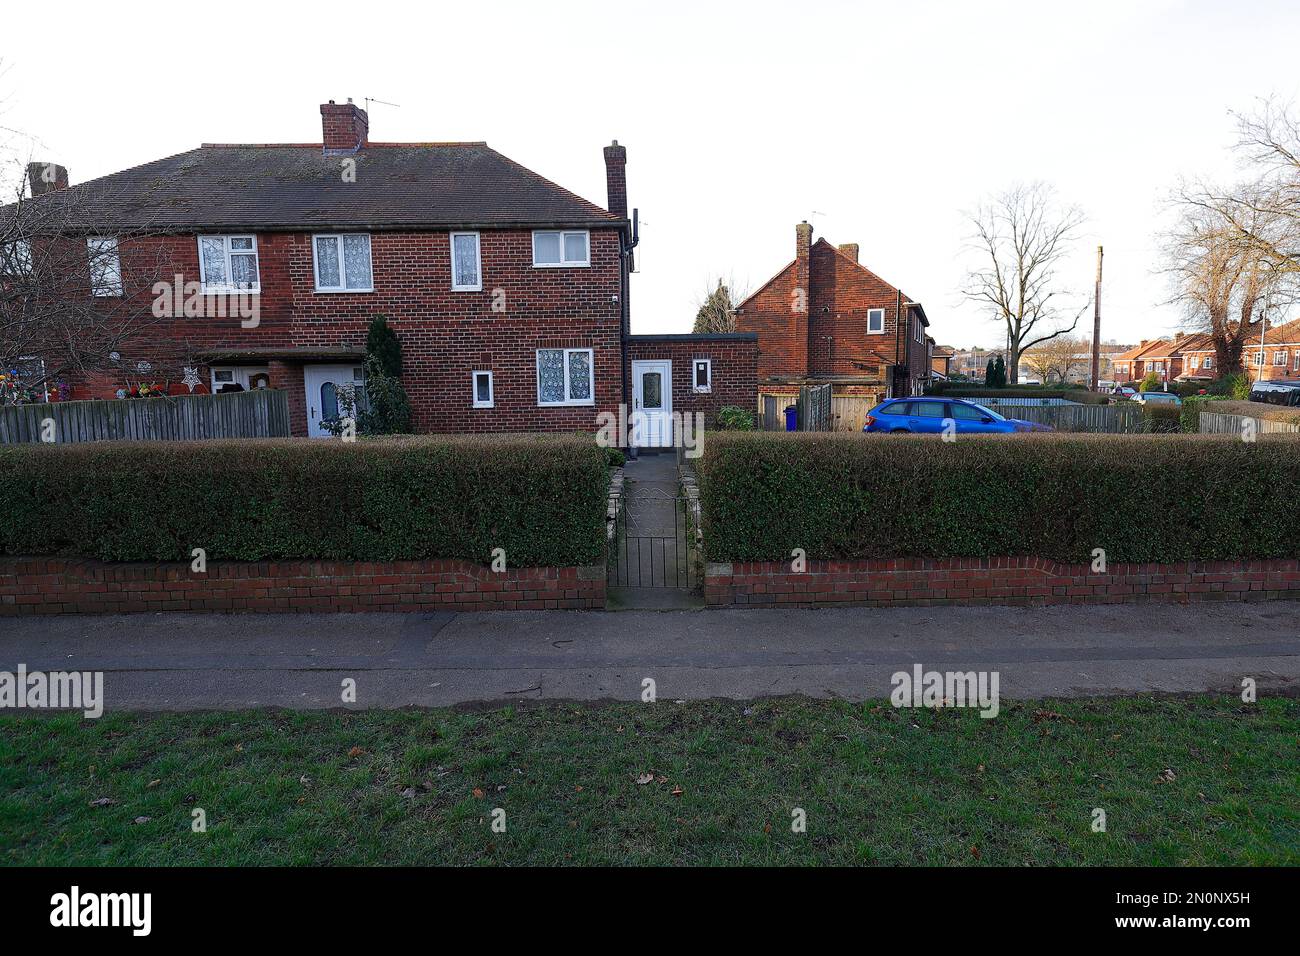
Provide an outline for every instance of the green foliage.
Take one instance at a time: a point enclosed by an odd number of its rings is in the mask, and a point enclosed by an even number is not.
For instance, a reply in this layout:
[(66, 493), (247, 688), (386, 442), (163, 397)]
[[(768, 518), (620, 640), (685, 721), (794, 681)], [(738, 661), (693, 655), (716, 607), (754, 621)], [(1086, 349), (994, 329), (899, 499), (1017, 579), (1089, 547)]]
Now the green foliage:
[(1171, 403), (1151, 403), (1142, 405), (1142, 419), (1143, 431), (1149, 433), (1174, 433), (1182, 430), (1182, 409)]
[(1251, 387), (1251, 379), (1245, 372), (1235, 372), (1221, 377), (1210, 384), (1208, 390), (1211, 394), (1234, 400), (1248, 400)]
[(716, 287), (699, 307), (692, 331), (696, 334), (730, 333), (736, 331), (736, 320), (731, 290), (719, 279)]
[(717, 418), (717, 427), (722, 430), (741, 431), (755, 431), (755, 413), (751, 410), (735, 406), (724, 406), (719, 410)]
[(624, 466), (626, 463), (626, 456), (621, 450), (615, 447), (606, 447), (605, 451), (608, 466), (615, 468)]
[(377, 314), (372, 319), (368, 330), (366, 348), (367, 356), (375, 359), (384, 373), (395, 378), (400, 377), (402, 370), (401, 344), (395, 332), (389, 327), (387, 315)]
[(996, 387), (996, 380), (994, 359), (989, 358), (985, 371), (984, 384), (986, 388), (992, 388)]
[(1215, 399), (1209, 396), (1194, 396), (1184, 398), (1179, 417), (1180, 430), (1186, 433), (1199, 433), (1199, 418), (1202, 411), (1207, 410), (1208, 404)]
[(998, 354), (994, 364), (992, 385), (1000, 388), (1006, 386), (1008, 382), (1007, 375), (1007, 371), (1003, 357)]
[(1142, 392), (1153, 391), (1158, 391), (1162, 390), (1162, 380), (1159, 375), (1153, 371), (1147, 373), (1141, 381), (1138, 391)]
[(493, 548), (504, 547), (510, 566), (589, 564), (603, 560), (608, 477), (606, 453), (588, 435), (534, 436), (415, 437), (351, 442), (287, 440), (0, 446), (0, 515), (0, 553), (22, 555), (78, 555), (110, 560), (190, 560), (192, 548), (202, 547), (212, 560), (325, 559), (375, 560), (457, 558), (487, 564)]
[(951, 444), (932, 436), (755, 433), (713, 435), (695, 469), (700, 479), (706, 549), (710, 561), (787, 560), (795, 547), (815, 558), (1038, 556), (1067, 561), (1089, 561), (1093, 548), (1105, 548), (1111, 561), (1162, 561), (1294, 557), (1300, 534), (1300, 512), (1288, 490), (1300, 487), (1300, 439), (1283, 435), (1263, 435), (1253, 444), (1225, 435), (1080, 435), (963, 436)]
[(369, 435), (407, 434), (411, 431), (411, 408), (400, 378), (402, 365), (401, 346), (396, 334), (388, 325), (386, 315), (376, 315), (371, 321), (367, 337), (366, 376), (366, 393), (370, 407), (358, 416), (357, 424), (361, 433)]

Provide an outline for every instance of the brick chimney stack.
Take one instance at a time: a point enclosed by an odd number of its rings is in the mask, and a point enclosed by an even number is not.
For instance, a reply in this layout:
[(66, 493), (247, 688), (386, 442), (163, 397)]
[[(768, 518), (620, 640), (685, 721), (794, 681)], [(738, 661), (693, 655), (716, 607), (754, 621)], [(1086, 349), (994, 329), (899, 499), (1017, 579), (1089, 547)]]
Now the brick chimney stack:
[(806, 220), (796, 225), (795, 284), (791, 296), (792, 330), (791, 356), (793, 368), (800, 374), (807, 374), (809, 370), (809, 319), (811, 307), (811, 251), (813, 228)]
[(611, 145), (604, 147), (603, 153), (606, 166), (607, 186), (607, 210), (622, 219), (627, 219), (628, 215), (626, 172), (626, 149), (613, 139)]
[(860, 248), (858, 243), (845, 243), (838, 246), (839, 251), (852, 259), (855, 263), (859, 261), (859, 256)]
[(321, 106), (324, 151), (328, 154), (354, 153), (368, 144), (368, 115), (365, 110), (355, 106), (350, 97), (346, 104), (339, 105), (332, 100)]
[(27, 177), (30, 195), (34, 197), (58, 190), (67, 188), (69, 184), (68, 170), (59, 164), (40, 162), (27, 163)]

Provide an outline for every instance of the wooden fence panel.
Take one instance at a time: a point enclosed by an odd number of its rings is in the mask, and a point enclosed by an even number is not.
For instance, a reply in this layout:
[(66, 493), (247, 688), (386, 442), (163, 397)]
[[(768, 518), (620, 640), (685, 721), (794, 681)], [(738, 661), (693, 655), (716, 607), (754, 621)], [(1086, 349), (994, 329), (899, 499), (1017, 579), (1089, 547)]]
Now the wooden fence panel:
[(108, 440), (182, 440), (227, 438), (286, 437), (290, 434), (287, 394), (280, 390), (260, 389), (249, 392), (120, 400), (59, 402), (0, 408), (0, 444), (41, 442), (42, 422), (53, 419), (55, 442), (68, 443)]
[(878, 403), (872, 396), (833, 396), (831, 402), (831, 417), (833, 430), (840, 431), (860, 432), (865, 424), (866, 414)]
[(1199, 432), (1211, 434), (1231, 434), (1241, 436), (1248, 421), (1254, 423), (1256, 434), (1275, 433), (1300, 433), (1300, 425), (1268, 419), (1263, 419), (1247, 416), (1202, 411), (1199, 416)]

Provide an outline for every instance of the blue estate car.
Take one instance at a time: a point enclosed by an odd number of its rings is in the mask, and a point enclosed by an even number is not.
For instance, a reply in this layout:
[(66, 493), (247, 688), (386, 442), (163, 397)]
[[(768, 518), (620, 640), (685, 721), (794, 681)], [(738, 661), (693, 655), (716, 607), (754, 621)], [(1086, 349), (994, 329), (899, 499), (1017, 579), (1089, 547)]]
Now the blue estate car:
[(952, 420), (957, 434), (1038, 432), (1053, 431), (1049, 426), (1024, 420), (1008, 419), (983, 406), (964, 400), (920, 397), (888, 400), (872, 409), (867, 416), (863, 432), (880, 432), (943, 433), (945, 422)]

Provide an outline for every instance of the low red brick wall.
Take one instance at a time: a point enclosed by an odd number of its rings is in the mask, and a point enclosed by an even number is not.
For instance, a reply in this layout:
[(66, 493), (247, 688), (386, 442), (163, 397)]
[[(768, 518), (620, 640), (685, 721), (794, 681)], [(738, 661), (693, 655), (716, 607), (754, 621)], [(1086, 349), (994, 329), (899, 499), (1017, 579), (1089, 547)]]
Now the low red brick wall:
[(182, 611), (292, 612), (471, 610), (605, 607), (605, 567), (519, 568), (496, 574), (489, 568), (457, 560), (374, 562), (309, 561), (241, 562), (209, 562), (206, 574), (192, 573), (189, 563), (107, 563), (86, 559), (0, 557), (0, 615)]
[(1123, 563), (1110, 565), (1105, 573), (1093, 573), (1089, 564), (1072, 565), (1035, 557), (1001, 557), (984, 559), (887, 559), (864, 561), (809, 561), (805, 573), (792, 572), (790, 562), (709, 563), (705, 575), (705, 603), (714, 606), (806, 607), (850, 604), (872, 606), (1113, 604), (1153, 602), (1170, 603), (1222, 600), (1300, 599), (1300, 561), (1292, 559), (1232, 562)]

